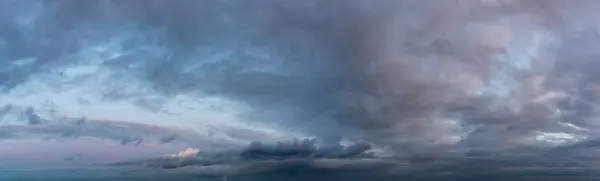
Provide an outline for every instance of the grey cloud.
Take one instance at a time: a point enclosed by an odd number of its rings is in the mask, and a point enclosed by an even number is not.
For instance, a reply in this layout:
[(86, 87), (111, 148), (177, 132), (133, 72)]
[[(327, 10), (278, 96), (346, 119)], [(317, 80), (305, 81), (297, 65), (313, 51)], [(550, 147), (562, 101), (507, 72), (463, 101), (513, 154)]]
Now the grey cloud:
[(240, 154), (243, 158), (258, 159), (273, 159), (306, 158), (346, 158), (360, 156), (369, 156), (364, 153), (372, 148), (368, 143), (359, 143), (348, 146), (332, 145), (334, 146), (328, 145), (317, 146), (316, 140), (310, 140), (306, 139), (301, 141), (297, 140), (288, 143), (284, 142), (280, 142), (276, 144), (266, 144), (259, 142), (254, 142), (247, 148), (243, 150)]
[[(459, 157), (448, 157), (441, 159), (431, 159), (426, 162), (418, 162), (402, 158), (386, 159), (379, 159), (375, 157), (362, 156), (346, 158), (336, 156), (330, 157), (311, 157), (303, 156), (297, 153), (320, 152), (307, 149), (307, 142), (297, 144), (290, 142), (279, 144), (278, 149), (255, 143), (246, 148), (214, 152), (209, 150), (205, 151), (194, 157), (175, 157), (114, 163), (108, 165), (115, 166), (121, 169), (160, 168), (167, 169), (164, 173), (184, 176), (210, 178), (221, 178), (225, 176), (232, 178), (244, 178), (263, 179), (288, 178), (293, 175), (300, 179), (313, 179), (317, 180), (338, 179), (358, 180), (363, 179), (388, 180), (408, 179), (419, 180), (483, 179), (500, 180), (520, 180), (553, 179), (563, 180), (574, 179), (581, 179), (586, 180), (599, 177), (594, 173), (596, 169), (588, 166), (597, 162), (592, 160), (584, 161), (579, 158), (584, 155), (572, 153), (583, 153), (583, 145), (596, 145), (592, 143), (545, 150), (541, 149), (523, 149), (502, 153), (483, 152), (487, 154), (470, 154)], [(256, 157), (250, 158), (246, 156), (248, 150), (257, 150), (268, 151), (267, 157)], [(356, 146), (361, 147), (360, 143)]]
[[(402, 156), (414, 157), (415, 162), (433, 162), (482, 148), (491, 155), (500, 154), (508, 150), (548, 146), (539, 139), (541, 133), (552, 133), (556, 137), (567, 135), (586, 141), (596, 139), (598, 75), (595, 71), (598, 41), (595, 13), (600, 4), (593, 1), (540, 0), (518, 1), (433, 0), (425, 1), (364, 0), (300, 1), (296, 2), (266, 0), (246, 1), (180, 1), (176, 2), (132, 0), (124, 1), (42, 1), (39, 10), (21, 4), (35, 1), (5, 1), (0, 7), (20, 7), (1, 13), (18, 15), (29, 14), (33, 19), (26, 24), (7, 18), (0, 19), (0, 49), (3, 64), (35, 56), (33, 63), (18, 67), (0, 69), (0, 82), (8, 91), (32, 74), (45, 71), (54, 66), (64, 66), (79, 58), (74, 54), (91, 42), (99, 42), (128, 33), (133, 35), (121, 43), (127, 55), (108, 60), (104, 65), (115, 71), (114, 79), (123, 74), (142, 78), (156, 90), (167, 96), (191, 92), (200, 95), (217, 95), (240, 101), (253, 109), (238, 116), (253, 121), (259, 121), (299, 131), (333, 142), (345, 139), (361, 139), (392, 150)], [(105, 91), (108, 99), (122, 99), (131, 95), (116, 88)], [(260, 141), (265, 135), (232, 133)], [(459, 165), (474, 165), (468, 160), (453, 162)], [(306, 147), (286, 151), (307, 152)], [(261, 147), (262, 152), (280, 151)], [(526, 57), (536, 52), (538, 57)], [(538, 47), (531, 45), (540, 40)]]
[(318, 161), (325, 159), (345, 159), (354, 160), (371, 158), (375, 158), (366, 152), (370, 150), (371, 146), (365, 143), (359, 143), (347, 146), (335, 145), (326, 145), (317, 146), (316, 140), (310, 140), (295, 140), (287, 142), (268, 143), (254, 142), (244, 148), (235, 148), (228, 150), (218, 150), (212, 149), (202, 150), (197, 156), (171, 157), (161, 158), (146, 160), (111, 163), (110, 166), (132, 166), (154, 168), (175, 169), (179, 169), (187, 167), (201, 166), (205, 167), (223, 165), (238, 165), (253, 164), (262, 165), (271, 162), (277, 167), (286, 165), (286, 163), (299, 163), (300, 165), (312, 163), (317, 164)]
[(162, 137), (159, 141), (159, 143), (167, 143), (171, 142), (175, 140), (180, 136), (176, 134), (172, 134), (174, 135), (166, 136)]
[[(228, 141), (216, 138), (207, 138), (196, 132), (188, 130), (164, 127), (157, 127), (149, 125), (139, 124), (131, 124), (116, 122), (106, 122), (94, 120), (90, 120), (86, 123), (82, 124), (54, 123), (38, 125), (6, 125), (0, 126), (0, 137), (6, 137), (6, 139), (21, 139), (34, 138), (57, 139), (77, 139), (81, 137), (104, 139), (112, 140), (123, 145), (139, 146), (145, 143), (152, 144), (180, 144), (194, 146), (200, 146), (209, 144), (216, 148), (221, 147), (230, 147), (237, 144), (226, 142)], [(177, 134), (177, 138), (172, 136)]]

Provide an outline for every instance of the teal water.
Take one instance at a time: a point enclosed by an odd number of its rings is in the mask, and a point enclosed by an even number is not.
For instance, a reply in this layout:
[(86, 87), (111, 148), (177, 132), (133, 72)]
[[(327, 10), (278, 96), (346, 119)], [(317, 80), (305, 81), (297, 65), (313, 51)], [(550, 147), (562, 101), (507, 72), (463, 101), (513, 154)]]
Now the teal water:
[(68, 169), (46, 170), (28, 170), (6, 169), (0, 170), (0, 181), (94, 181), (168, 181), (172, 180), (181, 181), (195, 180), (200, 181), (309, 181), (357, 181), (362, 180), (385, 181), (498, 181), (576, 181), (599, 180), (600, 176), (594, 173), (577, 171), (563, 170), (529, 171), (519, 171), (486, 173), (477, 171), (451, 172), (444, 173), (428, 172), (393, 174), (385, 175), (385, 174), (354, 171), (340, 171), (306, 170), (302, 168), (291, 168), (269, 172), (257, 173), (241, 175), (231, 175), (227, 176), (219, 175), (201, 175), (192, 173), (170, 172), (163, 170), (151, 170), (153, 169), (136, 170), (109, 168), (91, 168), (89, 169)]

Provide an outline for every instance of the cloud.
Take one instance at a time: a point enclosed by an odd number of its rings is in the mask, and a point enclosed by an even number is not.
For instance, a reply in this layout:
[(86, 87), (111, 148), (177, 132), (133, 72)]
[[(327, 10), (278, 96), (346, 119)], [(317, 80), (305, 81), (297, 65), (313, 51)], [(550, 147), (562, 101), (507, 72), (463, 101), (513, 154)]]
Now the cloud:
[[(112, 163), (108, 165), (122, 169), (149, 169), (162, 168), (168, 170), (165, 174), (174, 174), (180, 176), (201, 177), (219, 177), (266, 179), (273, 178), (288, 178), (294, 174), (297, 178), (318, 180), (339, 179), (358, 180), (368, 178), (378, 180), (416, 179), (422, 180), (473, 179), (497, 179), (501, 180), (512, 179), (589, 179), (598, 177), (592, 173), (596, 170), (589, 166), (596, 163), (592, 161), (587, 162), (576, 158), (584, 155), (580, 154), (587, 151), (580, 149), (596, 144), (591, 142), (585, 144), (549, 149), (521, 149), (503, 153), (493, 152), (481, 152), (486, 154), (471, 153), (467, 156), (439, 158), (431, 158), (427, 160), (416, 161), (415, 157), (407, 159), (403, 158), (378, 158), (371, 155), (364, 155), (364, 144), (358, 144), (345, 147), (338, 145), (327, 145), (331, 147), (343, 148), (331, 153), (324, 144), (317, 147), (307, 146), (315, 140), (296, 141), (271, 145), (264, 143), (254, 143), (245, 148), (230, 150), (208, 150), (193, 156), (186, 156), (168, 157), (153, 159)], [(357, 150), (353, 156), (347, 157), (349, 152), (344, 150)], [(332, 154), (327, 155), (319, 154), (324, 151)], [(196, 149), (187, 149), (191, 152), (196, 153)]]
[[(166, 127), (157, 127), (152, 125), (138, 124), (130, 124), (126, 122), (101, 121), (97, 120), (89, 120), (82, 124), (68, 124), (71, 122), (59, 123), (52, 123), (40, 125), (8, 125), (0, 126), (0, 135), (9, 139), (16, 139), (14, 140), (36, 138), (55, 139), (67, 141), (70, 139), (77, 139), (82, 137), (87, 138), (97, 138), (101, 139), (112, 140), (123, 145), (146, 146), (158, 144), (182, 144), (199, 145), (210, 144), (216, 147), (220, 147), (228, 145), (234, 145), (236, 144), (217, 138), (204, 138), (199, 133), (189, 130)], [(165, 138), (169, 138), (174, 135), (178, 135), (177, 139), (175, 139), (165, 142)]]
[(197, 156), (200, 152), (200, 150), (195, 148), (188, 148), (184, 150), (179, 152), (178, 154), (170, 154), (166, 156), (169, 157), (174, 157), (172, 158), (179, 157), (193, 157)]
[(162, 137), (159, 141), (159, 143), (168, 143), (173, 141), (177, 139), (178, 135), (175, 134), (173, 135)]
[(274, 145), (264, 144), (260, 142), (254, 142), (250, 144), (250, 146), (240, 153), (242, 157), (253, 159), (274, 159), (297, 158), (345, 158), (359, 156), (372, 148), (372, 146), (367, 143), (357, 143), (349, 146), (333, 145), (334, 146), (328, 145), (317, 146), (316, 140), (304, 139), (306, 140), (295, 140), (288, 143), (284, 142), (280, 142)]
[[(1, 7), (16, 7), (1, 12), (8, 17), (13, 14), (28, 18), (0, 18), (0, 50), (1, 58), (0, 79), (2, 89), (14, 95), (20, 95), (23, 85), (37, 76), (48, 82), (57, 81), (60, 88), (76, 85), (79, 80), (95, 85), (102, 99), (113, 101), (129, 99), (149, 112), (159, 112), (170, 101), (184, 94), (186, 99), (216, 97), (235, 102), (236, 111), (226, 118), (259, 125), (295, 136), (286, 135), (234, 125), (219, 127), (216, 134), (225, 133), (231, 142), (268, 141), (303, 135), (336, 145), (326, 149), (307, 141), (279, 145), (255, 144), (246, 150), (245, 155), (259, 158), (304, 157), (308, 155), (339, 159), (359, 155), (370, 148), (367, 144), (345, 147), (334, 144), (346, 140), (361, 140), (386, 151), (417, 168), (419, 163), (428, 167), (423, 172), (452, 166), (462, 173), (468, 168), (475, 169), (482, 164), (490, 165), (491, 175), (504, 171), (509, 166), (491, 164), (487, 159), (528, 150), (534, 155), (549, 159), (544, 149), (562, 152), (565, 147), (591, 142), (597, 139), (598, 76), (596, 72), (598, 53), (597, 21), (593, 18), (600, 4), (592, 1), (436, 0), (423, 1), (363, 0), (301, 1), (295, 2), (266, 0), (246, 1), (180, 1), (176, 3), (157, 1), (95, 1), (85, 2), (67, 0), (35, 2), (39, 6), (25, 6), (28, 2), (5, 1)], [(50, 132), (54, 129), (130, 142), (151, 140), (166, 143), (192, 139), (178, 131), (160, 131), (160, 137), (138, 125), (124, 133), (110, 132), (118, 128), (100, 129), (83, 133), (75, 126), (44, 127), (45, 122), (30, 116), (29, 122), (39, 127), (2, 127), (12, 132)], [(94, 64), (84, 70), (104, 70), (102, 75), (68, 69), (78, 63)], [(525, 159), (509, 157), (507, 163), (519, 165), (538, 157), (532, 156)], [(69, 80), (57, 79), (50, 75), (56, 69)], [(583, 154), (591, 149), (574, 149), (573, 154)], [(163, 121), (153, 121), (162, 126), (175, 123)], [(213, 122), (219, 122), (226, 117), (215, 116)], [(201, 125), (200, 121), (180, 126)], [(472, 154), (486, 157), (472, 159)], [(541, 166), (556, 163), (538, 162)], [(152, 98), (136, 98), (142, 94)], [(439, 176), (459, 174), (447, 172)]]
[[(310, 140), (295, 140), (287, 142), (278, 142), (274, 144), (254, 142), (244, 148), (236, 148), (228, 150), (208, 149), (204, 150), (191, 148), (182, 151), (177, 154), (171, 154), (161, 158), (145, 160), (110, 163), (109, 166), (132, 167), (138, 167), (172, 169), (184, 169), (192, 167), (215, 167), (227, 165), (234, 167), (239, 167), (250, 173), (276, 169), (280, 167), (286, 167), (290, 165), (297, 165), (303, 167), (321, 167), (325, 168), (332, 167), (342, 167), (346, 161), (361, 163), (361, 159), (365, 159), (374, 158), (374, 156), (367, 153), (372, 147), (365, 143), (358, 143), (346, 146), (336, 145), (323, 145), (317, 146), (316, 140)], [(334, 159), (340, 161), (328, 161), (328, 159)], [(231, 169), (230, 172), (236, 172), (237, 169)]]

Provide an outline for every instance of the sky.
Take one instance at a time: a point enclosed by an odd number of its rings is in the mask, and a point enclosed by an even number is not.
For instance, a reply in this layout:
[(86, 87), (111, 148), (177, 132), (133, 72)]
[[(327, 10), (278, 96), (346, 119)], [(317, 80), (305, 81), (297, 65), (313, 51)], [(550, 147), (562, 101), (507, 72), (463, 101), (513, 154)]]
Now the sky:
[[(595, 68), (600, 55), (596, 50), (600, 45), (596, 15), (599, 2), (588, 0), (377, 0), (284, 1), (280, 0), (130, 0), (114, 1), (92, 0), (8, 0), (0, 2), (0, 149), (1, 167), (8, 168), (20, 162), (24, 168), (45, 165), (116, 165), (138, 170), (159, 165), (167, 177), (190, 175), (248, 175), (266, 172), (263, 176), (274, 179), (297, 175), (312, 179), (310, 172), (329, 174), (328, 180), (342, 180), (350, 178), (395, 179), (422, 179), (478, 178), (473, 173), (494, 177), (509, 175), (522, 180), (547, 178), (572, 179), (546, 173), (564, 173), (581, 179), (594, 179), (598, 166), (595, 155), (599, 133), (598, 90), (600, 86)], [(200, 156), (164, 159), (166, 154), (174, 154), (187, 148), (198, 148)], [(384, 168), (375, 171), (360, 167), (366, 165)], [(22, 160), (44, 164), (23, 164)]]

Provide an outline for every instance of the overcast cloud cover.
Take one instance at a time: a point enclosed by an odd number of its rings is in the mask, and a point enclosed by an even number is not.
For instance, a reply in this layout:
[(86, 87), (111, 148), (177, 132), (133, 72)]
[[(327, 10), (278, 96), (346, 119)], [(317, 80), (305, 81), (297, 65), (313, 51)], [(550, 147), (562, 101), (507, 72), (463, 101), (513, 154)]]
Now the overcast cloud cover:
[(188, 153), (148, 159), (123, 159), (106, 166), (138, 170), (112, 178), (197, 179), (213, 179), (302, 180), (458, 180), (595, 180), (599, 165), (598, 159), (600, 77), (595, 67), (600, 66), (600, 22), (596, 17), (600, 2), (590, 0), (277, 0), (118, 0), (0, 0), (0, 140), (39, 140), (64, 143), (80, 139), (108, 140), (120, 146), (144, 149), (191, 147), (200, 149), (198, 155)]

